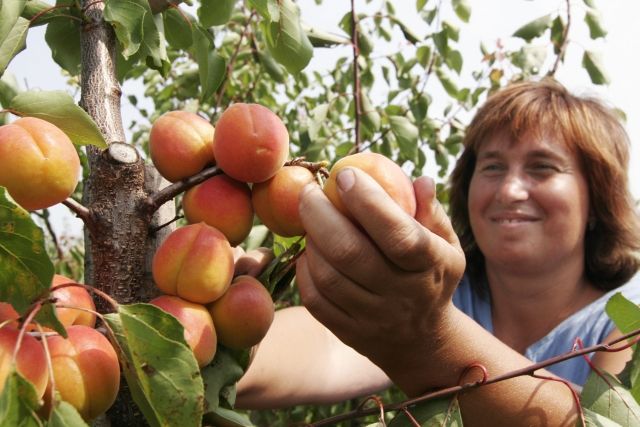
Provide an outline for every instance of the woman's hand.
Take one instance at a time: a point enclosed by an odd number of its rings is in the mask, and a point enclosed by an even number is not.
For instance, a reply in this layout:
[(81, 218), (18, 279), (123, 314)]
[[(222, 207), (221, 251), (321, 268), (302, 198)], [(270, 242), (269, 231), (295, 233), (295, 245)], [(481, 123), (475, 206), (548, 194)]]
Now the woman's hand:
[(465, 258), (448, 218), (435, 198), (435, 186), (430, 178), (420, 178), (414, 183), (418, 208), (415, 219), (404, 212), (371, 177), (357, 169), (348, 168), (339, 173), (338, 183), (342, 200), (359, 224), (355, 224), (338, 212), (317, 186), (308, 186), (301, 198), (300, 211), (306, 232), (306, 252), (297, 263), (297, 279), (303, 303), (314, 316), (344, 342), (369, 358), (383, 369), (401, 388), (423, 366), (426, 355), (437, 350), (450, 328), (448, 318), (453, 309), (451, 297), (463, 273)]
[(240, 247), (234, 247), (233, 251), (235, 266), (234, 276), (247, 275), (256, 277), (260, 275), (266, 266), (273, 260), (274, 256), (273, 252), (267, 248), (257, 248), (246, 252)]

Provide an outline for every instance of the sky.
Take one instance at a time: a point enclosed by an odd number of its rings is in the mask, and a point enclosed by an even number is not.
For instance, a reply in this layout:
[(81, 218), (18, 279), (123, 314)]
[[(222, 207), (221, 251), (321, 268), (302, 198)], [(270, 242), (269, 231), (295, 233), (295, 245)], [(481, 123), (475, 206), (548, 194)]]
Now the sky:
[[(567, 52), (567, 65), (559, 69), (556, 77), (572, 91), (579, 94), (596, 94), (610, 104), (624, 111), (627, 117), (626, 127), (632, 142), (631, 178), (630, 183), (632, 192), (636, 199), (640, 199), (640, 93), (638, 89), (638, 71), (640, 67), (640, 24), (640, 0), (595, 0), (608, 33), (605, 39), (594, 42), (589, 38), (582, 20), (584, 5), (581, 0), (571, 0), (571, 7), (575, 30), (569, 34), (572, 42)], [(524, 23), (548, 13), (564, 12), (567, 3), (562, 0), (468, 0), (472, 10), (470, 23), (458, 25), (463, 29), (458, 47), (467, 64), (478, 64), (480, 60), (480, 41), (492, 46), (499, 40), (510, 44), (509, 36)], [(50, 90), (68, 89), (54, 62), (44, 41), (44, 27), (37, 27), (29, 31), (26, 50), (20, 53), (9, 66), (7, 72), (13, 74), (23, 88)], [(324, 0), (323, 6), (317, 6), (314, 0), (299, 0), (303, 21), (324, 30), (338, 32), (336, 22), (348, 11), (349, 2), (345, 0)], [(587, 74), (579, 65), (584, 48), (600, 52), (611, 83), (604, 87), (597, 87), (591, 84)], [(393, 2), (401, 18), (421, 35), (425, 35), (426, 27), (416, 12), (414, 0), (403, 0)], [(82, 224), (63, 207), (53, 208), (54, 226), (59, 232), (81, 230)], [(127, 105), (126, 95), (133, 92), (141, 99), (141, 86), (134, 83), (126, 83), (123, 88), (123, 117), (137, 117), (136, 111)], [(317, 50), (309, 67), (323, 68), (333, 53)], [(363, 0), (356, 0), (356, 11), (364, 11), (369, 7)], [(463, 74), (471, 71), (463, 67)], [(426, 1), (428, 7), (434, 1)], [(456, 22), (452, 14), (451, 21)]]

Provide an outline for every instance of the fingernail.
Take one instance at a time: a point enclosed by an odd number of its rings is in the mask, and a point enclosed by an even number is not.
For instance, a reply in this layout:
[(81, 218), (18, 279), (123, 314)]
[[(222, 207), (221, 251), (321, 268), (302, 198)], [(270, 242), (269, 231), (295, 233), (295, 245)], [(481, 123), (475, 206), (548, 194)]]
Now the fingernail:
[(339, 172), (337, 176), (337, 183), (339, 188), (344, 192), (349, 191), (353, 186), (355, 182), (355, 176), (353, 170), (346, 168)]

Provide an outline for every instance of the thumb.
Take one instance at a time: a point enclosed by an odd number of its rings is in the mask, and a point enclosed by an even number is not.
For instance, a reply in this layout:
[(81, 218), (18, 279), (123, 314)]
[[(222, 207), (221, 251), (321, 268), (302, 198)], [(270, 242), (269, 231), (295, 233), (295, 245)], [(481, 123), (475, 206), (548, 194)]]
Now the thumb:
[(415, 218), (418, 222), (435, 234), (444, 239), (452, 245), (459, 246), (459, 241), (448, 216), (439, 202), (436, 197), (436, 187), (435, 182), (431, 177), (424, 176), (414, 180), (414, 189), (416, 196), (417, 208)]

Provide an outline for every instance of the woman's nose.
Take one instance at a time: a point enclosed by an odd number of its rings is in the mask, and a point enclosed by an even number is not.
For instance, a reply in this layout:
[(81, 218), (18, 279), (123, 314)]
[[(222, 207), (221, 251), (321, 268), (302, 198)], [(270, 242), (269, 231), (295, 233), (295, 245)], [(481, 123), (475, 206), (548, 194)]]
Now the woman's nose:
[(510, 172), (504, 176), (500, 183), (496, 193), (496, 199), (502, 203), (509, 203), (526, 200), (529, 196), (528, 183), (526, 179), (519, 174)]

